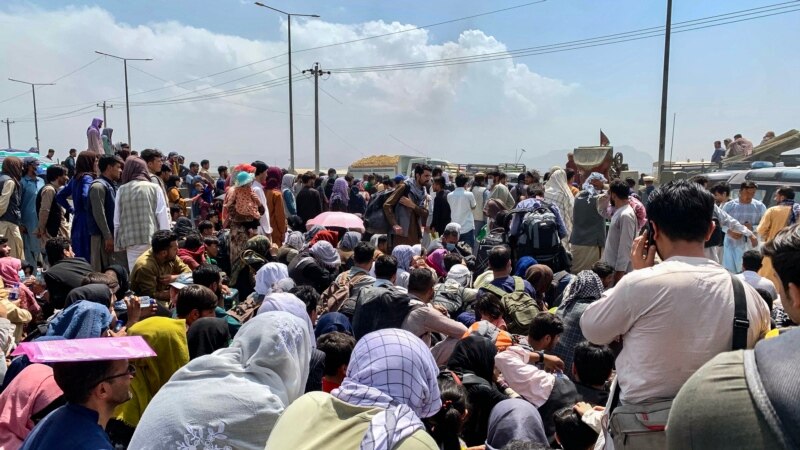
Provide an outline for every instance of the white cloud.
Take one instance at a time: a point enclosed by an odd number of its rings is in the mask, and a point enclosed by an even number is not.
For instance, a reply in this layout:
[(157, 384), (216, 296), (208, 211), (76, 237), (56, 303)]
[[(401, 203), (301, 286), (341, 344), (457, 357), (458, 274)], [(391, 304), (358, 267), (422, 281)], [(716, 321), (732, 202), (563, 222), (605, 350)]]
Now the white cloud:
[[(481, 64), (444, 66), (430, 69), (334, 75), (319, 83), (342, 104), (321, 93), (321, 118), (349, 144), (322, 127), (322, 166), (344, 167), (363, 153), (408, 153), (407, 149), (389, 137), (391, 133), (415, 145), (460, 162), (470, 158), (487, 163), (486, 150), (496, 145), (515, 146), (501, 141), (507, 137), (507, 129), (476, 126), (547, 118), (576, 89), (576, 85), (538, 74), (525, 64), (506, 59)], [(0, 13), (0, 44), (4, 49), (0, 69), (11, 76), (47, 82), (93, 59), (95, 50), (132, 57), (153, 57), (153, 62), (134, 62), (130, 64), (167, 80), (183, 81), (285, 53), (285, 41), (266, 42), (215, 33), (174, 21), (134, 25), (123, 23), (99, 7), (68, 8), (52, 11), (28, 7)], [(207, 158), (220, 162), (259, 159), (285, 166), (288, 160), (288, 117), (284, 114), (266, 111), (288, 111), (286, 85), (216, 101), (161, 106), (135, 107), (131, 109), (134, 147), (152, 146), (182, 152), (192, 159)], [(117, 140), (125, 139), (122, 63), (107, 58), (59, 82), (57, 86), (37, 91), (42, 147), (54, 147), (62, 155), (68, 147), (83, 148), (85, 130), (93, 116), (101, 116), (99, 108), (79, 117), (49, 122), (43, 118), (114, 97), (115, 108), (108, 113)], [(293, 54), (294, 65), (303, 70), (319, 60), (323, 69), (400, 63), (506, 51), (506, 45), (480, 30), (466, 30), (454, 41), (433, 45), (426, 30), (414, 30), (377, 39)], [(374, 21), (352, 25), (331, 23), (320, 20), (293, 21), (293, 48), (301, 49), (415, 28), (415, 25)], [(286, 62), (285, 56), (184, 86), (190, 89), (205, 89), (195, 95), (175, 85), (156, 92), (131, 96), (132, 103), (182, 95), (188, 97), (231, 89), (287, 76), (286, 65), (264, 73), (257, 73)], [(313, 166), (313, 86), (308, 80), (295, 82), (295, 135), (298, 168)], [(15, 148), (33, 145), (33, 124), (23, 120), (30, 115), (30, 100), (25, 96), (0, 105), (1, 111), (21, 120), (11, 129)], [(129, 68), (131, 94), (169, 85)], [(0, 82), (0, 100), (24, 90), (23, 86)], [(203, 88), (248, 75), (246, 79), (215, 88)], [(54, 110), (54, 106), (82, 104)]]

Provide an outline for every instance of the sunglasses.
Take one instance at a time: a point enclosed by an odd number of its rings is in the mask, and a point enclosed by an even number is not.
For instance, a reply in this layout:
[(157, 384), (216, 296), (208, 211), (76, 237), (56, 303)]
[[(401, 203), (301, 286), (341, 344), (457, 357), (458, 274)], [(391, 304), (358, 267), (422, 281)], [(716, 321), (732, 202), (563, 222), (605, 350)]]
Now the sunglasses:
[(125, 372), (120, 374), (115, 375), (104, 378), (99, 381), (98, 384), (104, 382), (109, 381), (116, 378), (127, 376), (135, 376), (136, 372), (136, 368), (133, 364), (129, 364)]

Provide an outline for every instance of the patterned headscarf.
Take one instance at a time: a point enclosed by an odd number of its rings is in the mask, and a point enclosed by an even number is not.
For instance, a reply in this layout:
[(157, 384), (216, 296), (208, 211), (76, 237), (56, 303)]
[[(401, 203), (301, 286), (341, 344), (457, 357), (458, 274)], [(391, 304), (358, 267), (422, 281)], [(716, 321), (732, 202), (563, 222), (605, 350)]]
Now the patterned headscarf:
[(332, 193), (330, 199), (330, 203), (333, 203), (335, 199), (341, 201), (346, 208), (349, 203), (349, 192), (347, 182), (344, 178), (337, 178), (332, 189)]
[(285, 246), (290, 247), (296, 250), (302, 250), (305, 244), (305, 239), (303, 233), (298, 231), (294, 231), (289, 234), (284, 243)]
[(397, 261), (397, 268), (405, 271), (409, 271), (414, 253), (411, 247), (407, 245), (397, 245), (392, 251), (392, 255)]
[(438, 368), (429, 348), (417, 337), (408, 331), (397, 329), (383, 329), (365, 335), (356, 344), (344, 379), (340, 387), (330, 392), (333, 396), (347, 403), (364, 407), (379, 407), (385, 409), (371, 419), (368, 430), (361, 441), (360, 450), (390, 450), (407, 437), (425, 428), (420, 419), (430, 417), (439, 411), (442, 404), (437, 380)]
[(306, 242), (310, 242), (318, 232), (327, 229), (323, 226), (319, 225), (313, 225), (304, 235), (305, 240)]
[(591, 193), (591, 195), (598, 195), (596, 188), (590, 183), (595, 180), (599, 180), (606, 184), (607, 180), (604, 175), (598, 172), (592, 172), (582, 185), (582, 189), (587, 191)]
[(447, 275), (447, 280), (453, 280), (457, 282), (460, 286), (465, 287), (471, 287), (472, 279), (472, 274), (466, 266), (462, 264), (453, 265)]
[(233, 265), (230, 284), (235, 285), (243, 269), (249, 267), (256, 271), (268, 262), (270, 253), (271, 241), (268, 237), (262, 235), (258, 235), (249, 239), (245, 244), (245, 248), (240, 257)]
[(267, 295), (271, 293), (275, 284), (281, 280), (289, 277), (288, 273), (288, 269), (286, 265), (280, 263), (270, 262), (261, 267), (256, 273), (255, 278), (255, 292), (260, 295)]
[(565, 308), (570, 304), (578, 300), (583, 300), (587, 299), (594, 300), (598, 299), (602, 296), (604, 288), (601, 278), (594, 272), (590, 270), (583, 270), (573, 277), (563, 292), (563, 300), (561, 308)]
[(265, 297), (257, 313), (259, 315), (269, 312), (276, 311), (282, 311), (287, 312), (300, 319), (305, 323), (308, 330), (307, 338), (309, 342), (309, 346), (313, 348), (317, 347), (314, 335), (314, 327), (308, 314), (306, 304), (293, 294), (282, 292), (274, 292)]
[(360, 241), (362, 236), (360, 233), (353, 231), (346, 232), (338, 246), (340, 250), (347, 251), (353, 251), (355, 247)]

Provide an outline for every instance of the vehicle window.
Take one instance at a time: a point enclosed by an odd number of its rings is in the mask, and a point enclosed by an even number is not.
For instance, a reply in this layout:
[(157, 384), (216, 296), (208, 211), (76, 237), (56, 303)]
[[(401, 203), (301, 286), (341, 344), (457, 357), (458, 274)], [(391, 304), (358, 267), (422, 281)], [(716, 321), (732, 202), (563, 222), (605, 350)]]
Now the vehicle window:
[(783, 172), (782, 171), (780, 178), (781, 180), (792, 181), (800, 181), (800, 170), (787, 170)]

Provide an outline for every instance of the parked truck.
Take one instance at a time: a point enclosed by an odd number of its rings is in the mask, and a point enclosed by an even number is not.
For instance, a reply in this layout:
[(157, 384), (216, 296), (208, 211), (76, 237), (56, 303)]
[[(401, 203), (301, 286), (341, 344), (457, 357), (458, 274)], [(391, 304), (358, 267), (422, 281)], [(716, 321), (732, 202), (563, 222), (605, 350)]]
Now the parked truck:
[(440, 168), (454, 177), (459, 173), (466, 173), (470, 175), (480, 172), (485, 173), (498, 170), (511, 174), (524, 173), (527, 167), (523, 164), (506, 163), (502, 164), (460, 164), (452, 163), (446, 160), (424, 157), (418, 157), (407, 155), (373, 155), (361, 159), (351, 164), (348, 169), (348, 173), (358, 179), (365, 175), (373, 174), (392, 177), (399, 174), (411, 176), (416, 166), (420, 164), (426, 164), (436, 168)]

